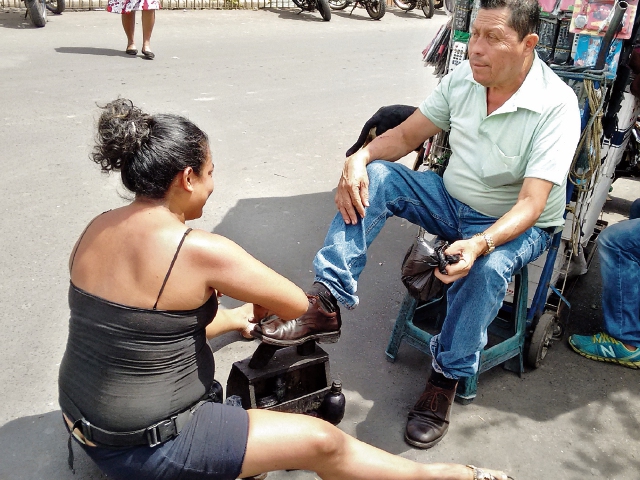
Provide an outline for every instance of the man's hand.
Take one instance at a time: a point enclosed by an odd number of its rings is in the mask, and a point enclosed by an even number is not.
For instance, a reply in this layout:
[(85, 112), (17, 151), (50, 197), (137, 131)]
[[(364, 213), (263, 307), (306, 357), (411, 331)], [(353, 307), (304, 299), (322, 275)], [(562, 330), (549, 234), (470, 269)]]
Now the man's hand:
[(361, 217), (365, 217), (365, 208), (369, 206), (369, 194), (368, 189), (369, 181), (366, 169), (367, 162), (365, 154), (360, 150), (351, 156), (345, 161), (341, 177), (336, 191), (335, 202), (337, 207), (341, 214), (343, 219), (346, 224), (356, 224), (358, 220), (358, 213)]
[(436, 268), (434, 271), (435, 276), (445, 284), (449, 284), (460, 278), (465, 277), (469, 272), (478, 256), (480, 256), (485, 249), (486, 243), (482, 237), (474, 237), (470, 239), (456, 241), (447, 248), (444, 253), (449, 254), (456, 254), (460, 255), (460, 259), (457, 263), (446, 266), (447, 275), (443, 274)]

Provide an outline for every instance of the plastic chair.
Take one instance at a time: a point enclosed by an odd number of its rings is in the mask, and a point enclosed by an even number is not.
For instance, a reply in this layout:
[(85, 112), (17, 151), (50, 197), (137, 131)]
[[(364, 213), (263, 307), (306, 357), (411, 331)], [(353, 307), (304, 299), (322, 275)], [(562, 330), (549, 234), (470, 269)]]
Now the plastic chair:
[[(521, 376), (524, 371), (524, 350), (527, 316), (528, 273), (526, 266), (514, 275), (515, 285), (512, 305), (505, 303), (488, 328), (489, 342), (481, 353), (478, 372), (475, 376), (459, 379), (455, 400), (466, 405), (475, 399), (479, 374), (497, 365), (504, 363), (504, 368), (517, 373)], [(386, 352), (389, 361), (394, 362), (401, 344), (403, 340), (424, 353), (431, 355), (429, 347), (433, 334), (417, 326), (413, 321), (426, 316), (436, 321), (434, 327), (439, 331), (446, 309), (446, 290), (443, 295), (422, 305), (407, 293), (400, 308)]]

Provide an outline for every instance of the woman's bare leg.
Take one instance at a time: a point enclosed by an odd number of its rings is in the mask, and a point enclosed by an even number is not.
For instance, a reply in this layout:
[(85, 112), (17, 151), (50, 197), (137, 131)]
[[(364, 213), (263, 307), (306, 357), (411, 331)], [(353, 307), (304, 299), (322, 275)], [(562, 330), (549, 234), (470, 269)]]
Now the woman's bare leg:
[[(264, 472), (289, 469), (314, 470), (323, 480), (437, 480), (473, 480), (473, 471), (463, 465), (451, 464), (421, 464), (389, 453), (357, 440), (325, 421), (305, 415), (290, 414), (254, 409), (249, 410), (249, 437), (241, 477), (253, 476)], [(504, 478), (502, 472), (492, 472), (500, 479)]]
[(136, 48), (134, 39), (135, 27), (135, 12), (128, 13), (124, 13), (121, 15), (122, 23), (125, 33), (127, 37), (127, 50), (134, 49)]
[(155, 22), (155, 10), (143, 10), (142, 13), (143, 42), (142, 51), (150, 51), (150, 40)]

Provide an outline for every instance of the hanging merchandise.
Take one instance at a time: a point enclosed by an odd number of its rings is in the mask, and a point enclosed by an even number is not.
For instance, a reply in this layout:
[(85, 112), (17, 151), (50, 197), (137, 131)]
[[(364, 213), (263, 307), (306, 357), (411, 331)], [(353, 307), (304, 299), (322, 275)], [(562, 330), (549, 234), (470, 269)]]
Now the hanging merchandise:
[(554, 47), (553, 59), (552, 63), (559, 65), (565, 65), (569, 61), (573, 42), (574, 36), (570, 31), (570, 17), (563, 17), (559, 23), (559, 27)]
[(473, 0), (456, 0), (454, 10), (452, 26), (453, 30), (458, 31), (465, 32), (469, 31), (471, 11), (473, 6)]
[[(574, 56), (574, 65), (578, 67), (595, 67), (597, 62), (598, 55), (601, 50), (603, 42), (603, 37), (587, 35), (579, 35)], [(617, 39), (612, 41), (609, 47), (605, 58), (604, 73), (609, 80), (614, 78), (618, 67), (619, 59), (622, 47), (622, 41)]]
[(552, 60), (556, 43), (556, 39), (558, 35), (559, 22), (557, 18), (545, 17), (540, 19), (537, 34), (538, 32), (539, 39), (535, 49), (542, 61), (547, 62)]
[(583, 35), (602, 36), (607, 30), (611, 24), (611, 20), (615, 11), (615, 6), (625, 4), (626, 14), (619, 27), (615, 36), (620, 39), (628, 39), (631, 37), (638, 0), (630, 0), (622, 2), (617, 2), (613, 0), (575, 0), (573, 11), (571, 26), (571, 32)]

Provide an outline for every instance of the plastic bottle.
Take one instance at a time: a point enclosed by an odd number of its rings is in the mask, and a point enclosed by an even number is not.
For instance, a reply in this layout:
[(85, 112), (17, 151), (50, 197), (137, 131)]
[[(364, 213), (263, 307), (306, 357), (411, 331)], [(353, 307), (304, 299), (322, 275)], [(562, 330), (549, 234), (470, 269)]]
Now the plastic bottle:
[(342, 385), (340, 380), (334, 380), (332, 383), (331, 389), (324, 398), (318, 410), (318, 412), (323, 419), (335, 425), (337, 425), (343, 419), (345, 408), (345, 398), (342, 392)]

